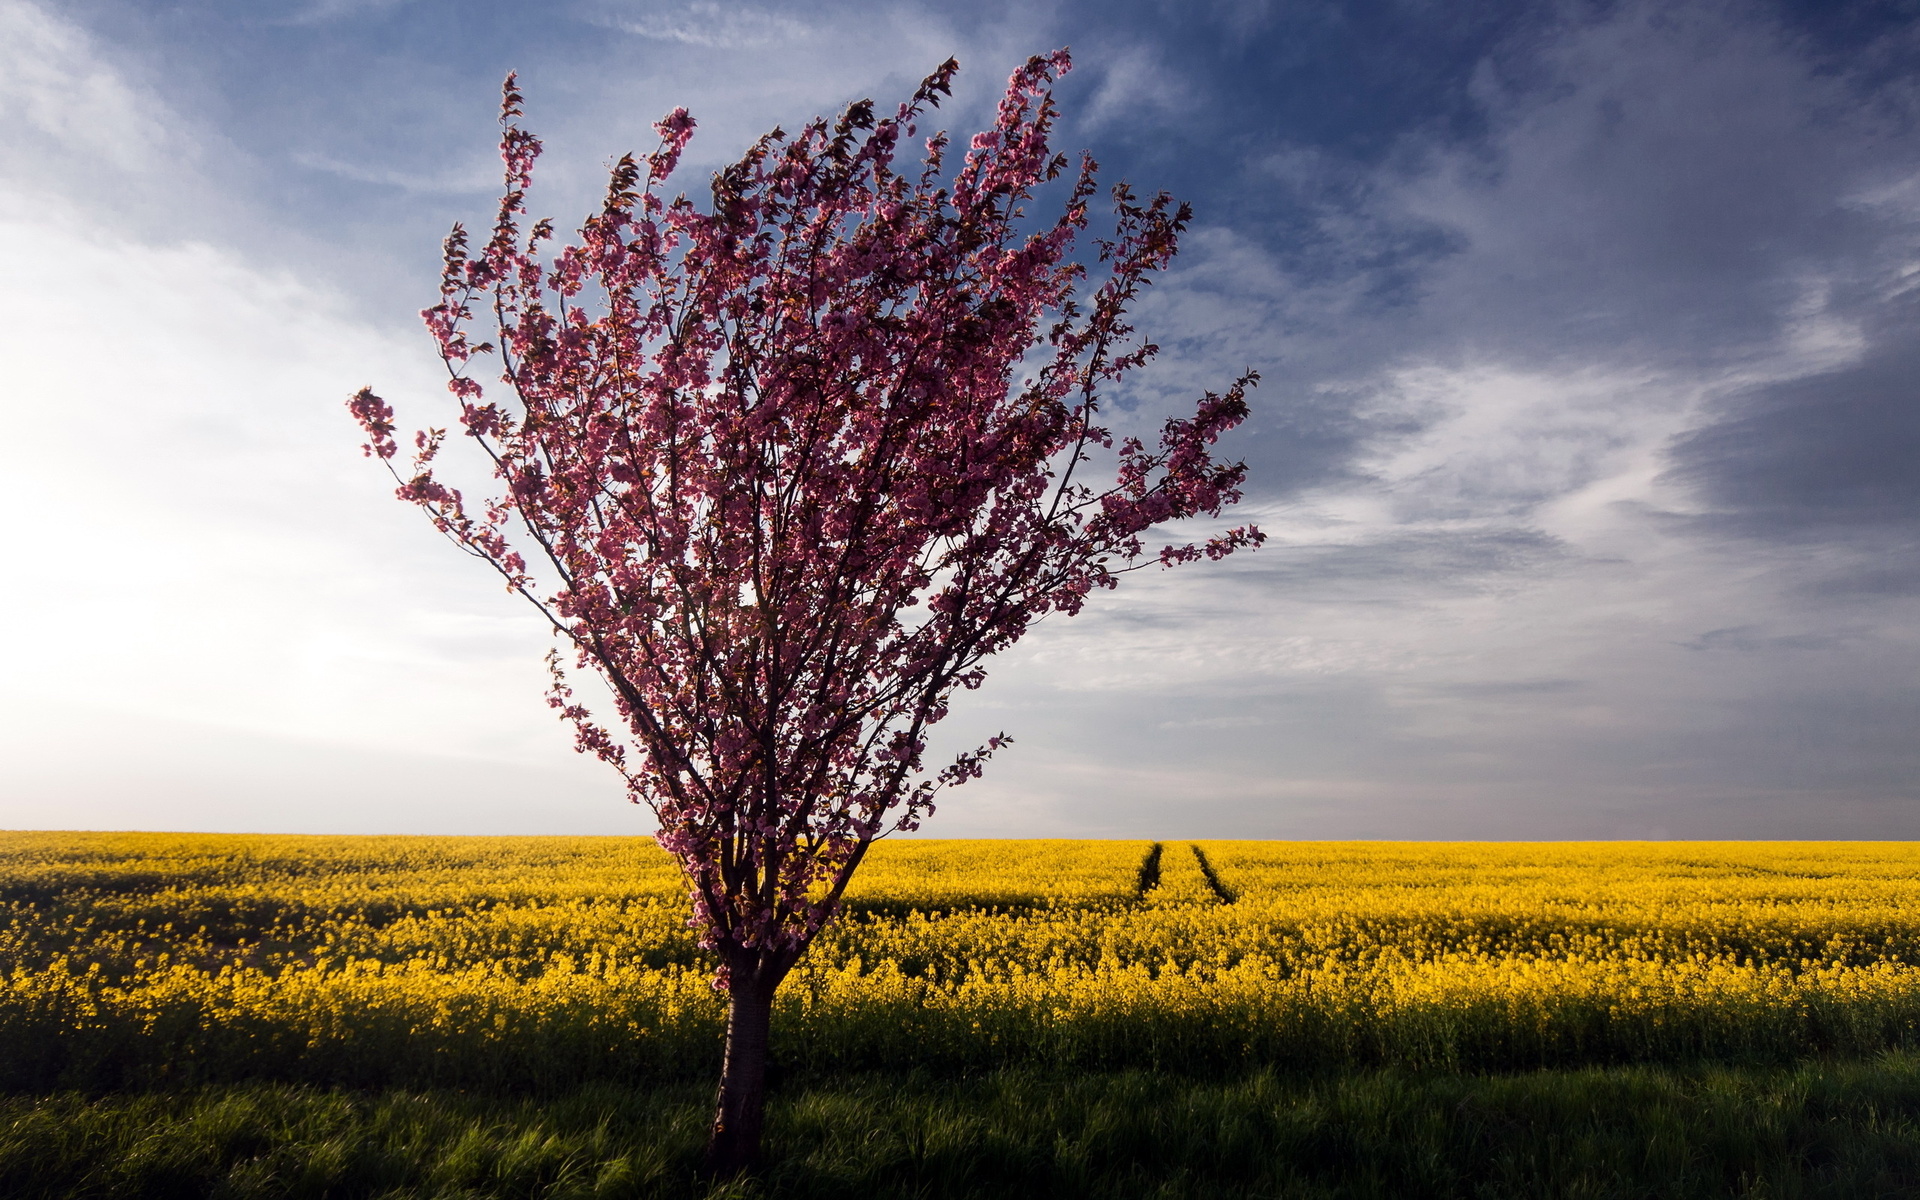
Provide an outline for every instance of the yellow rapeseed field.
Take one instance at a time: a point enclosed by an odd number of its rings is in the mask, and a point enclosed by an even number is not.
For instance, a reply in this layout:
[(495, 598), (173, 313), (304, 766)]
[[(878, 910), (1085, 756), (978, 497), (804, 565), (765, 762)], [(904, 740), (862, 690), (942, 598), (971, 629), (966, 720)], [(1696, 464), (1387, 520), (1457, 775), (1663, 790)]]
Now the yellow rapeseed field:
[[(846, 916), (824, 934), (781, 991), (776, 1053), (789, 1066), (1145, 1065), (1203, 1071), (1250, 1060), (1311, 1069), (1382, 1063), (1477, 1068), (1712, 1057), (1776, 1059), (1909, 1045), (1920, 1025), (1920, 846), (1894, 843), (1679, 843), (1483, 844), (908, 840), (879, 844), (850, 891)], [(101, 1086), (262, 1076), (336, 1083), (535, 1087), (712, 1070), (723, 1012), (685, 923), (685, 901), (674, 865), (646, 839), (317, 837), (0, 833), (0, 1087)]]

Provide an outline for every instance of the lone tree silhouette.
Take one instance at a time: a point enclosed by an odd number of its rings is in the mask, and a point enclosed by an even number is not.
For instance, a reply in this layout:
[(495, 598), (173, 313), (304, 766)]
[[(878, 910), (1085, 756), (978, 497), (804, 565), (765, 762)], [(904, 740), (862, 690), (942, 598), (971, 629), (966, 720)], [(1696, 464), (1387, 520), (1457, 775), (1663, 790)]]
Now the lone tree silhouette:
[[(980, 686), (986, 657), (1013, 644), (1046, 612), (1077, 613), (1091, 592), (1136, 569), (1222, 556), (1264, 540), (1253, 526), (1150, 552), (1140, 538), (1155, 523), (1217, 513), (1238, 498), (1245, 464), (1215, 462), (1209, 446), (1244, 418), (1251, 372), (1163, 428), (1157, 447), (1113, 438), (1097, 422), (1100, 390), (1156, 353), (1126, 322), (1127, 307), (1171, 258), (1191, 212), (1168, 197), (1112, 188), (1115, 224), (1088, 264), (1072, 257), (1096, 191), (1094, 161), (1083, 154), (1057, 219), (1039, 224), (1026, 210), (1039, 186), (1067, 174), (1069, 160), (1050, 151), (1053, 81), (1070, 67), (1066, 50), (1030, 60), (1012, 75), (993, 127), (977, 135), (950, 174), (947, 135), (928, 138), (917, 170), (895, 170), (900, 144), (949, 90), (958, 63), (948, 60), (889, 118), (864, 100), (789, 137), (776, 128), (713, 178), (708, 205), (662, 195), (696, 123), (682, 108), (658, 122), (659, 148), (615, 165), (603, 207), (556, 253), (549, 220), (522, 227), (538, 139), (519, 125), (522, 97), (509, 75), (502, 107), (505, 189), (491, 234), (476, 252), (459, 225), (447, 239), (439, 303), (423, 313), (449, 369), (461, 429), (503, 487), (478, 506), (435, 477), (446, 429), (419, 432), (410, 468), (398, 467), (393, 409), (367, 388), (348, 403), (407, 500), (541, 612), (571, 653), (552, 652), (550, 701), (658, 819), (658, 840), (685, 872), (699, 942), (718, 958), (715, 986), (729, 997), (726, 1053), (707, 1158), (721, 1175), (751, 1166), (762, 1135), (770, 1015), (777, 987), (827, 920), (876, 836), (919, 827), (940, 788), (978, 776), (1004, 734), (929, 775), (922, 760), (929, 728), (947, 715), (955, 691)], [(619, 722), (597, 722), (570, 689), (566, 658), (610, 687)], [(492, 399), (469, 366), (497, 354), (505, 397)], [(468, 340), (477, 305), (497, 332), (488, 344)], [(1085, 482), (1097, 453), (1116, 470), (1103, 488)]]

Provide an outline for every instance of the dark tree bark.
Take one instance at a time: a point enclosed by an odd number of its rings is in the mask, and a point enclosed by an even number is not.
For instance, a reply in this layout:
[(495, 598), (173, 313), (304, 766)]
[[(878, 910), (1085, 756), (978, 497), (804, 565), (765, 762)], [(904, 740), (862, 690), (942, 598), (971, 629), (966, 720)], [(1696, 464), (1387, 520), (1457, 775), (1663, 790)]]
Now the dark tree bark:
[(735, 964), (730, 971), (728, 1019), (723, 1070), (706, 1156), (707, 1170), (717, 1178), (733, 1178), (751, 1169), (758, 1159), (764, 1124), (770, 1021), (774, 994), (785, 971), (763, 963)]

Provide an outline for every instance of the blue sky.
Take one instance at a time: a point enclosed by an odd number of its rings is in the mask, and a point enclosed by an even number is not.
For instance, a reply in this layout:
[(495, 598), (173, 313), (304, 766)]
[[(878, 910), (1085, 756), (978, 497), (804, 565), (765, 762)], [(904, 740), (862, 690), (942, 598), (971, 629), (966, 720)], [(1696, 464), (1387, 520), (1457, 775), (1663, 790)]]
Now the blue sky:
[(540, 628), (389, 496), (341, 406), (365, 382), (425, 421), (442, 397), (419, 323), (446, 226), (485, 218), (494, 185), (493, 117), (501, 75), (518, 69), (547, 152), (535, 205), (567, 225), (585, 212), (606, 165), (679, 103), (702, 122), (686, 169), (694, 180), (759, 134), (868, 96), (890, 103), (950, 53), (964, 71), (945, 123), (963, 134), (983, 121), (1008, 71), (1031, 52), (1071, 45), (1062, 145), (1092, 148), (1110, 176), (1191, 199), (1199, 216), (1177, 264), (1139, 310), (1166, 353), (1125, 396), (1119, 422), (1141, 428), (1251, 365), (1266, 379), (1235, 447), (1253, 466), (1247, 509), (1274, 535), (1259, 554), (1146, 577), (1075, 619), (1042, 624), (948, 723), (955, 743), (1006, 728), (1017, 740), (982, 781), (950, 794), (927, 832), (949, 835), (1543, 838), (1920, 836), (1920, 384), (1920, 6), (1910, 3), (1330, 3), (874, 4), (285, 2), (149, 4), (0, 0), (0, 345), (8, 365), (10, 584), (0, 596), (0, 827), (439, 832), (634, 832), (647, 825), (597, 764), (577, 758), (541, 700)]

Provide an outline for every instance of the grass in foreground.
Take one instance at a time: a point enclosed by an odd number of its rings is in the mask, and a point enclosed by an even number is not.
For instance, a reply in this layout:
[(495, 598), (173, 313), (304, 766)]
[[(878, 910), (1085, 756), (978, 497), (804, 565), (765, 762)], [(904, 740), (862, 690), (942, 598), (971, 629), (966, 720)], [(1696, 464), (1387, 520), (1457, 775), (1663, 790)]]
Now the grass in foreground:
[(679, 1084), (632, 1091), (599, 1084), (544, 1100), (439, 1092), (343, 1092), (270, 1084), (217, 1086), (177, 1093), (0, 1097), (0, 1194), (20, 1200), (198, 1197), (552, 1198), (955, 1197), (1454, 1197), (1493, 1200), (1546, 1197), (1920, 1197), (1920, 1057), (1894, 1054), (1863, 1062), (1778, 1068), (1622, 1067), (1495, 1076), (1382, 1072), (1304, 1079), (1257, 1071), (1214, 1081), (1138, 1071), (1065, 1078), (1012, 1069), (968, 1077), (854, 1075), (793, 1082), (775, 1097), (766, 1172), (739, 1186), (711, 1189), (693, 1178), (711, 1095), (705, 1085)]

